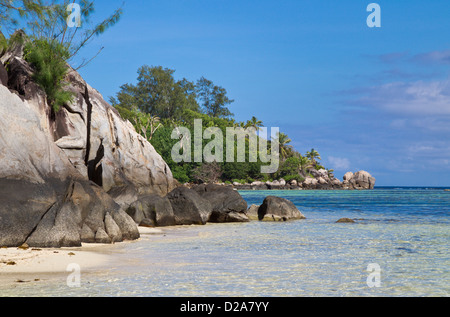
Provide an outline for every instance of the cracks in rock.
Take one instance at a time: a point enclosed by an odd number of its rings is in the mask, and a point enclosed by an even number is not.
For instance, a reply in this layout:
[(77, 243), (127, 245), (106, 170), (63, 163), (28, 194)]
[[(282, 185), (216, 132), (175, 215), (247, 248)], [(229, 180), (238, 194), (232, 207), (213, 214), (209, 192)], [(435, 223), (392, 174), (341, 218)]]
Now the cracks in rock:
[(30, 237), (32, 236), (39, 226), (42, 221), (49, 212), (57, 205), (59, 205), (58, 201), (56, 201), (45, 211), (39, 220), (36, 224), (35, 226), (26, 237), (23, 242), (23, 243), (19, 244), (21, 245), (27, 242)]
[(82, 94), (85, 101), (87, 105), (87, 120), (86, 124), (87, 128), (86, 145), (86, 150), (85, 157), (84, 161), (86, 166), (88, 166), (89, 159), (91, 147), (90, 137), (91, 135), (91, 130), (92, 112), (92, 108), (93, 108), (92, 104), (89, 99), (89, 93), (87, 85), (86, 84), (84, 94)]
[(111, 133), (112, 140), (114, 140), (113, 144), (114, 146), (112, 150), (114, 152), (116, 151), (116, 147), (117, 149), (120, 145), (119, 139), (118, 136), (118, 129), (111, 110), (110, 109), (106, 109)]
[[(75, 110), (70, 106), (66, 104), (63, 105), (63, 106), (66, 111), (72, 114), (74, 114), (79, 115), (82, 121), (86, 124), (87, 124), (86, 119), (83, 115), (82, 111), (79, 111)], [(83, 99), (85, 99), (83, 95), (82, 94)]]
[(87, 125), (86, 148), (86, 152), (84, 162), (87, 168), (88, 172), (88, 177), (90, 181), (92, 181), (101, 187), (102, 187), (103, 183), (103, 167), (100, 163), (104, 156), (104, 152), (103, 139), (99, 140), (101, 141), (99, 148), (97, 150), (96, 157), (92, 160), (90, 160), (91, 148), (91, 136), (92, 112), (93, 106), (90, 101), (88, 87), (86, 84), (84, 94), (82, 94), (84, 98), (87, 105), (87, 120), (86, 125)]
[(65, 203), (69, 201), (73, 195), (74, 190), (75, 186), (75, 182), (72, 180), (70, 180), (67, 191), (64, 197), (63, 202)]
[(104, 156), (104, 151), (103, 140), (101, 140), (101, 143), (97, 151), (96, 156), (93, 160), (89, 160), (87, 165), (88, 171), (88, 178), (95, 183), (101, 187), (103, 186), (103, 180), (102, 176), (103, 172), (103, 168), (101, 164), (99, 164), (103, 158)]

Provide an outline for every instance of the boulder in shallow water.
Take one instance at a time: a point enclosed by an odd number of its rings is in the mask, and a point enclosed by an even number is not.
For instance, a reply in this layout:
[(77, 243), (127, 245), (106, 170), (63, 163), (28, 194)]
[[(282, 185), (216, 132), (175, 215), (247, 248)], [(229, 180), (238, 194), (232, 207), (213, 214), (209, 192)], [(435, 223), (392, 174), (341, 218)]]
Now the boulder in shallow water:
[(184, 187), (178, 187), (169, 193), (167, 196), (171, 204), (174, 214), (176, 225), (189, 225), (193, 224), (202, 225), (206, 224), (210, 217), (212, 212), (212, 206), (209, 201), (203, 198), (194, 190)]
[(354, 223), (356, 222), (352, 219), (348, 218), (342, 218), (337, 221), (335, 222), (338, 223)]
[(307, 219), (297, 208), (292, 202), (284, 198), (273, 196), (267, 196), (258, 210), (258, 220), (280, 220), (285, 221), (297, 219)]
[(171, 226), (176, 224), (174, 212), (170, 200), (166, 197), (162, 197), (158, 195), (154, 194), (150, 194), (139, 198), (128, 207), (126, 211), (128, 215), (130, 215), (137, 224), (141, 224), (144, 220), (147, 225), (151, 223), (155, 226)]
[(261, 205), (252, 204), (248, 209), (246, 212), (248, 218), (252, 220), (258, 220), (258, 210), (260, 206)]
[(212, 211), (208, 222), (218, 223), (233, 222), (245, 222), (250, 221), (246, 215), (247, 203), (239, 193), (230, 186), (224, 186), (216, 184), (202, 184), (193, 187), (192, 189), (196, 191), (200, 196), (211, 204)]

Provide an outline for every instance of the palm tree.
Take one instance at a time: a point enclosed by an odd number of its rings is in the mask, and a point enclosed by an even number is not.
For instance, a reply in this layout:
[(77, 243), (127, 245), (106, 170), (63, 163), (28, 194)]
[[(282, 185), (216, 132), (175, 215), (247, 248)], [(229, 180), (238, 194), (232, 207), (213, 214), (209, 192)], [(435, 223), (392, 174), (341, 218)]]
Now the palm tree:
[(334, 169), (327, 169), (328, 176), (331, 180), (334, 176)]
[(293, 146), (288, 144), (292, 141), (286, 134), (278, 132), (277, 135), (279, 144), (280, 152), (280, 156), (283, 161), (292, 154)]
[[(153, 136), (158, 129), (162, 127), (162, 125), (160, 117), (156, 116), (152, 116), (151, 114), (147, 113), (143, 113), (138, 110), (134, 110), (134, 115), (132, 118), (133, 122), (134, 120), (136, 130), (145, 138), (146, 138), (150, 141), (152, 140)], [(148, 135), (148, 130), (150, 127), (150, 135)]]
[(240, 123), (235, 123), (232, 125), (236, 128), (245, 128), (245, 123), (243, 122), (238, 122)]
[(160, 117), (156, 116), (152, 116), (150, 115), (149, 114), (148, 119), (150, 123), (150, 132), (149, 141), (151, 141), (155, 133), (162, 125)]
[(310, 150), (312, 151), (307, 152), (306, 157), (310, 159), (313, 165), (314, 166), (318, 165), (316, 160), (321, 160), (320, 154), (314, 149), (314, 148)]
[(245, 125), (245, 128), (254, 128), (256, 132), (260, 130), (260, 129), (263, 125), (263, 122), (259, 120), (255, 117), (253, 116), (250, 120), (249, 119)]
[(311, 162), (307, 157), (301, 156), (299, 157), (300, 161), (299, 163), (301, 171), (304, 177), (306, 175), (307, 171), (308, 168), (312, 167), (312, 163)]

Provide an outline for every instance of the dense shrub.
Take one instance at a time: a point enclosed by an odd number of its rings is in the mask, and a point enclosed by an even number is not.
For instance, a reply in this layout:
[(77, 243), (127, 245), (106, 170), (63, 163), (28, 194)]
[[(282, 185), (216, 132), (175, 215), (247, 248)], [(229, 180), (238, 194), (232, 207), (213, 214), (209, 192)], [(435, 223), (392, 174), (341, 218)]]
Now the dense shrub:
[(54, 111), (57, 112), (61, 106), (71, 101), (73, 97), (73, 93), (64, 89), (66, 85), (64, 79), (69, 69), (66, 60), (70, 57), (69, 50), (65, 46), (55, 41), (48, 41), (44, 39), (38, 39), (28, 42), (25, 46), (25, 59), (30, 63), (34, 70), (33, 80), (42, 87), (46, 94), (48, 103), (52, 106)]
[(301, 176), (297, 174), (293, 174), (295, 175), (287, 175), (282, 178), (288, 183), (293, 180), (295, 180), (300, 183), (304, 181), (304, 178)]

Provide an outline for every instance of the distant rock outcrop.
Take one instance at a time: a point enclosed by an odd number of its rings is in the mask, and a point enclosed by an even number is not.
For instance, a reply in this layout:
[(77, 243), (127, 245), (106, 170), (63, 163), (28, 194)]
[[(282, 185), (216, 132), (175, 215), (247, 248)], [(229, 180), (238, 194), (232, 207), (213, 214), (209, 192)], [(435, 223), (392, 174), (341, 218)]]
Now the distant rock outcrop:
[(375, 178), (372, 177), (368, 172), (364, 171), (360, 171), (353, 174), (354, 173), (349, 173), (345, 174), (344, 179), (343, 185), (348, 187), (351, 189), (373, 189), (375, 185)]
[[(113, 242), (139, 238), (136, 224), (124, 209), (140, 197), (152, 194), (164, 196), (176, 187), (170, 169), (150, 143), (136, 132), (131, 123), (122, 119), (114, 108), (104, 101), (100, 93), (87, 84), (76, 71), (71, 68), (66, 78), (68, 90), (74, 92), (75, 98), (55, 113), (47, 102), (46, 94), (33, 80), (33, 69), (23, 58), (23, 44), (16, 44), (1, 54), (0, 75), (0, 246), (18, 246), (26, 242), (29, 246), (50, 247), (80, 246), (82, 242)], [(15, 36), (24, 36), (23, 32), (16, 32)]]
[(339, 179), (335, 178), (333, 174), (324, 169), (319, 170), (309, 170), (309, 175), (301, 182), (294, 180), (287, 182), (283, 179), (264, 182), (257, 181), (247, 184), (233, 183), (233, 188), (240, 190), (298, 190), (302, 189), (311, 190), (340, 190), (344, 189), (349, 190), (370, 190), (374, 188), (376, 179), (365, 171), (360, 171), (355, 173), (349, 172), (344, 175), (342, 183)]

